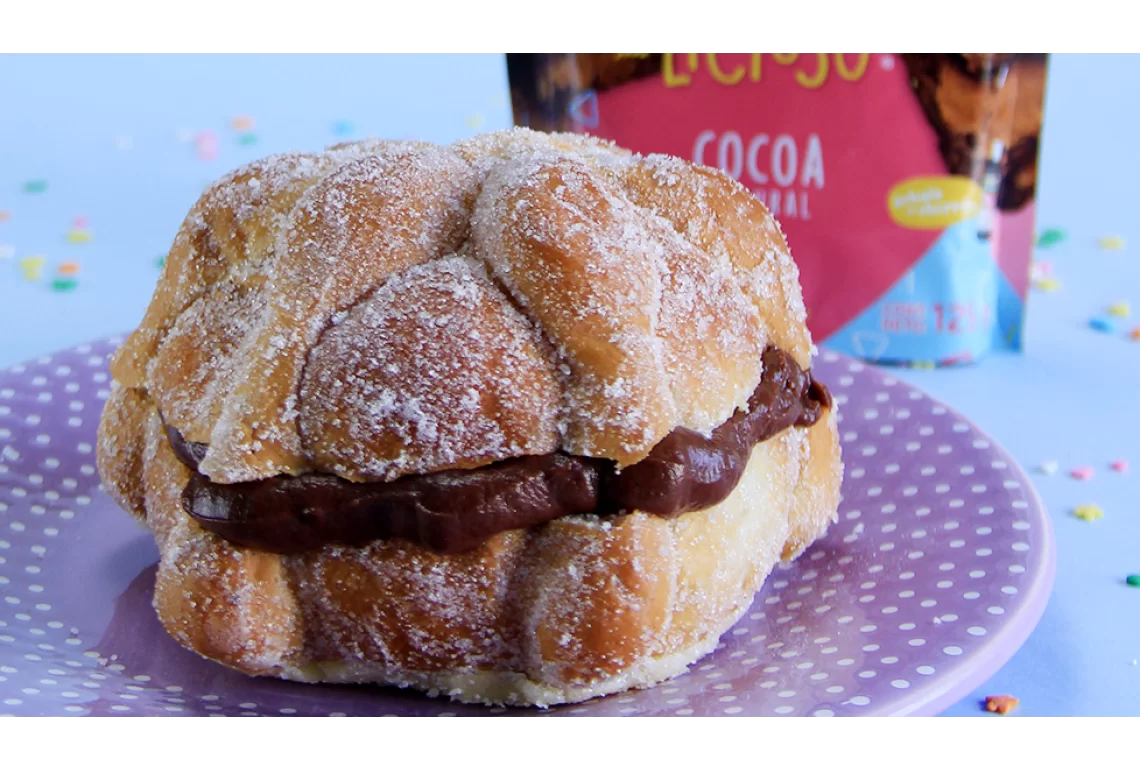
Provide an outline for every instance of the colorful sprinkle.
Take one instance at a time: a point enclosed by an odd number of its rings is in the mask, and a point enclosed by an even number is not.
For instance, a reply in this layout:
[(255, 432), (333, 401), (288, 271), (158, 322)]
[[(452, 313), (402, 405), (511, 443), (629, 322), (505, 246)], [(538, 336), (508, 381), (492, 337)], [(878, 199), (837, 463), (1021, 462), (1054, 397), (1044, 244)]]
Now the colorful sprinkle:
[(0, 260), (6, 260), (15, 256), (15, 247), (9, 244), (0, 244)]
[(5, 210), (0, 210), (0, 223), (7, 221), (12, 217), (9, 212)]
[(1104, 511), (1099, 506), (1091, 504), (1084, 504), (1075, 507), (1073, 511), (1073, 515), (1085, 521), (1095, 521), (1104, 517)]
[(1030, 276), (1031, 280), (1036, 281), (1044, 279), (1052, 275), (1053, 269), (1053, 265), (1051, 261), (1043, 260), (1035, 260), (1031, 263), (1030, 272)]
[(1112, 316), (1124, 318), (1129, 317), (1131, 312), (1129, 303), (1125, 301), (1119, 301), (1110, 305), (1107, 310), (1108, 314)]
[(1092, 479), (1095, 473), (1094, 469), (1089, 466), (1080, 466), (1070, 470), (1070, 476), (1079, 480), (1088, 480)]
[(257, 143), (257, 136), (252, 133), (245, 133), (240, 135), (237, 140), (238, 144), (245, 146), (250, 146)]
[(1131, 331), (1129, 336), (1132, 340), (1136, 340), (1140, 341), (1140, 327), (1136, 327)]
[(997, 695), (995, 696), (987, 696), (985, 700), (985, 708), (987, 712), (996, 713), (1002, 715), (1008, 714), (1019, 706), (1019, 699), (1010, 695)]
[[(1140, 574), (1131, 574), (1126, 577), (1126, 584), (1133, 587), (1140, 587)], [(1133, 665), (1137, 665), (1135, 661), (1133, 661)]]
[(1098, 243), (1098, 247), (1104, 250), (1118, 251), (1123, 250), (1126, 246), (1126, 241), (1124, 237), (1119, 235), (1109, 235), (1099, 239)]
[(1048, 248), (1064, 241), (1066, 237), (1065, 231), (1058, 229), (1049, 229), (1042, 232), (1037, 239), (1037, 246), (1041, 248)]
[(211, 161), (216, 159), (219, 155), (217, 135), (211, 131), (204, 131), (199, 133), (194, 137), (194, 141), (198, 158), (204, 161)]
[(72, 221), (72, 227), (76, 229), (86, 229), (89, 224), (88, 218), (84, 216), (76, 216)]
[(30, 280), (37, 280), (41, 277), (42, 269), (46, 261), (43, 256), (37, 255), (26, 257), (20, 261), (20, 267), (25, 279)]
[(484, 116), (479, 113), (473, 113), (465, 116), (465, 123), (469, 128), (477, 130), (484, 124), (485, 120)]
[(162, 269), (165, 263), (166, 255), (162, 255), (155, 259), (155, 267)]
[(251, 131), (255, 126), (255, 122), (252, 117), (245, 115), (241, 115), (233, 118), (230, 124), (232, 129), (236, 132), (242, 133)]
[(77, 281), (70, 278), (54, 278), (51, 284), (51, 290), (58, 292), (65, 292), (73, 290), (77, 287)]
[(67, 261), (60, 264), (58, 268), (59, 275), (75, 275), (79, 273), (81, 269), (80, 263), (73, 261)]
[(1096, 330), (1107, 333), (1111, 333), (1116, 331), (1116, 324), (1107, 319), (1098, 317), (1096, 318), (1090, 319), (1089, 324), (1090, 327)]
[(1127, 472), (1129, 467), (1127, 460), (1119, 459), (1112, 462), (1110, 467), (1113, 471), (1120, 472)]
[(24, 183), (23, 191), (28, 194), (38, 194), (46, 192), (48, 188), (48, 184), (46, 180), (29, 180)]
[(1048, 475), (1052, 475), (1056, 473), (1059, 467), (1059, 463), (1057, 461), (1049, 460), (1041, 463), (1038, 469), (1042, 474)]
[(73, 230), (68, 233), (67, 238), (68, 241), (75, 244), (82, 244), (90, 242), (92, 238), (92, 234), (88, 231), (84, 230)]
[(338, 120), (332, 124), (332, 130), (335, 135), (340, 136), (347, 136), (353, 133), (353, 125), (351, 122), (344, 120)]
[(1042, 292), (1051, 293), (1058, 291), (1062, 286), (1060, 280), (1052, 277), (1048, 277), (1037, 280), (1033, 284), (1034, 288)]

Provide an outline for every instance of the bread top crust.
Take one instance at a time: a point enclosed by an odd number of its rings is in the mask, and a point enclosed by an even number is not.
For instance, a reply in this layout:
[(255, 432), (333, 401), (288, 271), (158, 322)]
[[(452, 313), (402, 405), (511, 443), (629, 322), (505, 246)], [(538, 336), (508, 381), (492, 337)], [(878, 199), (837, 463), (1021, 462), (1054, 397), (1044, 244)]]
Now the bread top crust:
[(510, 457), (559, 451), (635, 464), (677, 426), (708, 433), (746, 403), (761, 378), (761, 353), (768, 343), (784, 349), (807, 370), (811, 347), (796, 268), (777, 224), (757, 198), (722, 172), (666, 156), (633, 154), (593, 138), (513, 129), (449, 145), (372, 141), (338, 145), (322, 153), (274, 155), (232, 172), (207, 190), (191, 210), (177, 235), (145, 319), (112, 360), (112, 374), (122, 386), (145, 390), (167, 421), (188, 440), (210, 445), (199, 469), (221, 484), (318, 470), (356, 481), (391, 480), (407, 474), (475, 467)]

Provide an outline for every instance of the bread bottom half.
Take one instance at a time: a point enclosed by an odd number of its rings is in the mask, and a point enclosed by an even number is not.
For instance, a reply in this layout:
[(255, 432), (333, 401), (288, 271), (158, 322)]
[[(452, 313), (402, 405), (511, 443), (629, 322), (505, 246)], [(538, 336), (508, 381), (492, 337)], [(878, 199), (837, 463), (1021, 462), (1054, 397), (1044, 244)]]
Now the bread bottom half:
[(548, 707), (655, 684), (679, 675), (715, 647), (719, 638), (740, 618), (777, 562), (794, 558), (826, 531), (837, 510), (841, 472), (835, 414), (829, 409), (811, 428), (791, 428), (755, 447), (740, 484), (722, 504), (669, 519), (639, 512), (616, 517), (570, 516), (530, 530), (502, 532), (471, 552), (446, 557), (400, 540), (378, 541), (361, 548), (330, 546), (307, 554), (284, 556), (237, 547), (199, 528), (184, 512), (179, 498), (190, 474), (170, 450), (157, 413), (128, 389), (115, 388), (110, 405), (124, 416), (106, 425), (116, 452), (100, 459), (108, 466), (105, 477), (141, 481), (110, 492), (145, 519), (161, 551), (153, 606), (165, 628), (183, 647), (245, 674), (311, 682), (377, 683), (418, 689), (466, 703)]

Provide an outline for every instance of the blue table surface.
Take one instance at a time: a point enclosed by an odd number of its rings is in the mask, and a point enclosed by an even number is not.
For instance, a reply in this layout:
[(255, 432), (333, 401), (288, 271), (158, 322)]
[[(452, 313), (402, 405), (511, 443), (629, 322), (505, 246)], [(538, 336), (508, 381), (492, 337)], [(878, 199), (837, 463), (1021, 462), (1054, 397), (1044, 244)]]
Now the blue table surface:
[[(416, 137), (443, 142), (511, 124), (503, 57), (434, 55), (353, 57), (0, 57), (0, 367), (136, 326), (145, 309), (173, 234), (205, 185), (226, 171), (267, 153), (323, 146), (361, 136)], [(1038, 193), (1038, 228), (1063, 228), (1068, 238), (1037, 257), (1051, 261), (1062, 289), (1029, 296), (1025, 352), (993, 355), (976, 366), (932, 371), (902, 370), (900, 375), (961, 412), (993, 436), (1031, 473), (1045, 460), (1056, 460), (1059, 472), (1032, 476), (1055, 526), (1058, 559), (1055, 589), (1039, 626), (1015, 656), (992, 678), (944, 713), (981, 716), (980, 698), (1006, 692), (1021, 698), (1020, 715), (1140, 715), (1140, 590), (1124, 584), (1126, 575), (1140, 572), (1140, 410), (1131, 402), (1140, 381), (1140, 343), (1127, 337), (1140, 318), (1127, 319), (1115, 334), (1092, 330), (1088, 321), (1114, 302), (1127, 300), (1140, 314), (1140, 235), (1135, 192), (1140, 169), (1134, 129), (1140, 119), (1140, 56), (1053, 56), (1050, 69)], [(73, 290), (51, 290), (58, 266), (69, 260), (81, 265)], [(205, 131), (217, 135), (218, 158), (200, 160), (191, 137)], [(1074, 505), (1096, 503), (1106, 512), (1102, 520), (1087, 523), (1071, 515)], [(27, 280), (20, 261), (35, 254), (45, 258), (40, 279)], [(1098, 248), (1098, 240), (1116, 234), (1132, 245), (1118, 251)], [(91, 241), (77, 244), (67, 237), (82, 216)], [(1087, 464), (1097, 472), (1088, 482), (1072, 479), (1067, 470)], [(244, 114), (257, 123), (242, 133), (231, 122)], [(1125, 474), (1108, 469), (1117, 458), (1137, 465)], [(47, 182), (42, 193), (26, 192), (27, 181)]]

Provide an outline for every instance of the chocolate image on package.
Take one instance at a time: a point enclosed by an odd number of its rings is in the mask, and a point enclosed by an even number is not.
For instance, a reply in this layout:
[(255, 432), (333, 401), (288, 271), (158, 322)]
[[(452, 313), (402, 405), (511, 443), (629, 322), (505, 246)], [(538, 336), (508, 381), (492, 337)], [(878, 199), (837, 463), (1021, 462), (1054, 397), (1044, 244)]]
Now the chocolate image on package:
[(191, 209), (175, 239), (144, 320), (113, 357), (112, 386), (99, 429), (98, 466), (106, 491), (151, 529), (160, 550), (153, 601), (166, 632), (191, 651), (246, 674), (308, 682), (369, 682), (408, 687), (470, 703), (547, 707), (660, 683), (707, 655), (747, 609), (774, 566), (802, 554), (835, 521), (842, 475), (835, 403), (811, 370), (813, 348), (794, 263), (779, 227), (754, 195), (722, 172), (672, 157), (638, 155), (596, 138), (514, 129), (443, 146), (411, 141), (352, 141), (319, 153), (275, 155), (242, 167), (213, 184)]
[(981, 165), (991, 158), (1000, 165), (1001, 181), (996, 203), (1001, 210), (1017, 210), (1034, 196), (1038, 150), (1042, 123), (1046, 58), (1044, 54), (904, 54), (903, 58), (910, 73), (912, 87), (939, 139), (939, 145), (949, 173), (981, 178)]

